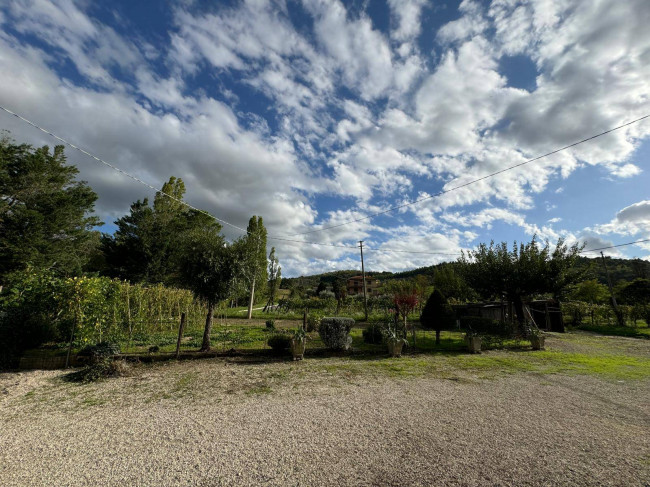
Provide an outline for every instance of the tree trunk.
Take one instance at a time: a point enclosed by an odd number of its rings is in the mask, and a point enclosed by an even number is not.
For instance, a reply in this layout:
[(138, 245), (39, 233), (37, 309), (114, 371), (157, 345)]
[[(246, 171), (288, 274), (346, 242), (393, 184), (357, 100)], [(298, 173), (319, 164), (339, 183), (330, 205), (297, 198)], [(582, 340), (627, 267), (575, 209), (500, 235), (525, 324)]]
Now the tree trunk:
[(206, 318), (205, 328), (203, 338), (202, 346), (200, 351), (205, 352), (209, 351), (211, 347), (210, 338), (211, 331), (213, 320), (214, 304), (210, 303), (208, 305), (208, 312)]
[(252, 283), (251, 288), (249, 305), (248, 310), (248, 320), (252, 319), (253, 304), (254, 300), (255, 284), (255, 278), (254, 276)]
[(513, 296), (513, 301), (517, 318), (519, 325), (520, 330), (523, 331), (525, 322), (523, 303), (520, 295)]
[(441, 332), (440, 330), (436, 330), (436, 342), (435, 340), (436, 345), (440, 345), (440, 336)]

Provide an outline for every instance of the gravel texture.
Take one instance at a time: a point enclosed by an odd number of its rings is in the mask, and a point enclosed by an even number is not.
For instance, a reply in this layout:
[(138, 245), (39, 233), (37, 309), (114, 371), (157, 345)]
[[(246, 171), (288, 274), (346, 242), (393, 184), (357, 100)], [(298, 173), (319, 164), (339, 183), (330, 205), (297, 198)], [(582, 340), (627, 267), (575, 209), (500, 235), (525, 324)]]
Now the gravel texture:
[(214, 360), (139, 367), (129, 376), (84, 386), (61, 382), (62, 372), (46, 371), (0, 374), (0, 486), (130, 485), (303, 485), (393, 485), (518, 485), (602, 485), (641, 486), (650, 484), (650, 386), (647, 381), (617, 381), (585, 376), (545, 375), (523, 373), (487, 379), (465, 374), (445, 379), (434, 376), (404, 379), (381, 376), (348, 377), (330, 372), (327, 365), (336, 363), (336, 358), (300, 363), (240, 364)]

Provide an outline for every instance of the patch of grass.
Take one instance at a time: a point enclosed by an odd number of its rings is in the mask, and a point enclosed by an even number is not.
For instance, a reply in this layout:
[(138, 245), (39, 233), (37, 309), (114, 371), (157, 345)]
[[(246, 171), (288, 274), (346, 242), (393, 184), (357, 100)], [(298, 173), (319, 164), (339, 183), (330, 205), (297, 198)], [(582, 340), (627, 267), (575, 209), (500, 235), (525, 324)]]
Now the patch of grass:
[(577, 329), (606, 335), (650, 339), (650, 328), (646, 327), (620, 326), (615, 325), (597, 324), (592, 325), (588, 324), (584, 324), (577, 327)]
[(248, 395), (255, 395), (270, 394), (272, 391), (271, 387), (266, 384), (257, 384), (259, 385), (249, 386), (245, 392)]

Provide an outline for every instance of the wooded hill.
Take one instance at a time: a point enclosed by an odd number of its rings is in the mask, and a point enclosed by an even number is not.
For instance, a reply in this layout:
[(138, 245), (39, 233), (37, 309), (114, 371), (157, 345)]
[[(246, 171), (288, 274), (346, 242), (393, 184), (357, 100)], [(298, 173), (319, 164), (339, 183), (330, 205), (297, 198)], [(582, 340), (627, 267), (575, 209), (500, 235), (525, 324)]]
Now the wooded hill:
[[(622, 259), (606, 257), (606, 263), (614, 286), (621, 281), (631, 281), (637, 278), (650, 278), (650, 262), (639, 259)], [(301, 287), (305, 289), (316, 289), (321, 281), (331, 288), (334, 281), (339, 280), (345, 281), (351, 277), (362, 274), (360, 270), (342, 270), (307, 276), (303, 276), (291, 278), (283, 278), (281, 287), (285, 289), (296, 287)], [(455, 262), (449, 262), (396, 273), (384, 271), (376, 272), (369, 270), (365, 274), (384, 281), (396, 279), (410, 279), (422, 274), (431, 281), (436, 270), (444, 266), (455, 265)], [(591, 279), (596, 279), (603, 284), (607, 284), (606, 272), (601, 258), (595, 258), (579, 257), (578, 267), (584, 274), (584, 280)]]

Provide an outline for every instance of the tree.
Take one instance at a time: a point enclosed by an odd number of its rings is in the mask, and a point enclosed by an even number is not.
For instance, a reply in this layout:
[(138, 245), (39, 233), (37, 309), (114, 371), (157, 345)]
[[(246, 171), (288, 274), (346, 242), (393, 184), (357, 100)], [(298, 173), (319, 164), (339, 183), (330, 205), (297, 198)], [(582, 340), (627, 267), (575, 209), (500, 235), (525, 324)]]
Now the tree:
[(453, 298), (457, 300), (465, 301), (473, 298), (472, 291), (459, 273), (455, 271), (454, 267), (458, 266), (454, 263), (445, 263), (436, 268), (433, 279), (434, 288), (439, 290), (442, 294), (448, 298)]
[(606, 302), (609, 296), (609, 292), (607, 286), (598, 282), (596, 279), (593, 279), (580, 282), (575, 286), (570, 295), (571, 299), (588, 302), (592, 304), (598, 304)]
[(420, 322), (425, 329), (435, 329), (436, 333), (436, 344), (440, 345), (440, 336), (441, 330), (452, 326), (454, 321), (454, 313), (443, 294), (436, 288), (433, 293), (428, 297), (420, 318)]
[(210, 351), (210, 339), (214, 310), (217, 304), (221, 301), (228, 298), (232, 283), (236, 275), (238, 265), (235, 250), (230, 246), (226, 245), (224, 238), (220, 233), (221, 226), (216, 224), (206, 227), (192, 229), (183, 235), (183, 242), (180, 260), (180, 277), (185, 286), (193, 292), (196, 297), (204, 300), (208, 307), (202, 344), (201, 351)]
[(278, 288), (279, 289), (281, 282), (281, 268), (278, 259), (275, 255), (275, 249), (276, 248), (272, 247), (269, 257), (268, 273), (269, 277), (269, 298), (267, 303), (264, 309), (266, 311), (273, 305)]
[(264, 226), (262, 217), (252, 216), (249, 221), (246, 235), (237, 241), (236, 246), (241, 264), (241, 271), (242, 277), (248, 286), (250, 296), (248, 310), (248, 319), (252, 319), (252, 312), (257, 283), (260, 288), (267, 283), (268, 277), (267, 271), (266, 250), (267, 231)]
[(564, 243), (564, 239), (559, 239), (555, 249), (551, 254), (548, 242), (543, 248), (539, 248), (535, 235), (530, 243), (519, 245), (515, 242), (510, 252), (505, 241), (497, 245), (492, 241), (489, 247), (481, 243), (476, 251), (468, 251), (467, 257), (464, 252), (459, 260), (464, 277), (470, 286), (485, 298), (499, 297), (504, 292), (512, 303), (513, 302), (519, 323), (522, 328), (525, 321), (523, 307), (523, 298), (538, 293), (550, 293), (558, 299), (570, 284), (574, 283), (581, 277), (579, 272), (573, 271), (581, 247), (576, 244), (569, 248)]
[[(407, 316), (414, 311), (418, 304), (418, 293), (413, 282), (406, 280), (396, 280), (390, 281), (385, 285), (385, 290), (391, 297), (395, 310), (396, 318), (401, 317), (403, 321), (403, 332), (405, 338), (407, 331)], [(416, 333), (415, 326), (411, 326), (414, 348), (416, 340)]]
[(627, 284), (617, 293), (622, 304), (633, 305), (646, 305), (650, 304), (650, 280), (646, 279), (638, 278)]
[(102, 240), (102, 248), (104, 252), (107, 266), (105, 272), (109, 275), (136, 282), (140, 282), (173, 284), (178, 280), (177, 265), (178, 252), (182, 247), (180, 239), (187, 232), (193, 229), (217, 225), (216, 221), (207, 214), (192, 209), (181, 203), (185, 190), (184, 182), (180, 178), (171, 176), (154, 198), (152, 206), (147, 199), (137, 201), (131, 205), (130, 213), (116, 220), (117, 229), (113, 235), (103, 235)]
[(333, 290), (335, 298), (337, 302), (337, 306), (336, 313), (338, 315), (340, 311), (341, 305), (347, 294), (347, 281), (340, 278), (337, 278), (333, 283)]
[(318, 285), (316, 289), (316, 294), (317, 296), (321, 294), (320, 293), (327, 290), (327, 286), (325, 282), (321, 280)]
[(88, 215), (93, 212), (97, 195), (84, 181), (76, 181), (78, 170), (75, 166), (67, 165), (63, 146), (56, 146), (51, 153), (47, 145), (37, 150), (26, 144), (17, 145), (7, 137), (1, 137), (0, 142), (0, 283), (10, 273), (26, 269), (28, 265), (35, 269), (52, 269), (67, 275), (78, 275), (90, 257), (94, 242), (92, 228), (101, 224), (97, 217)]

